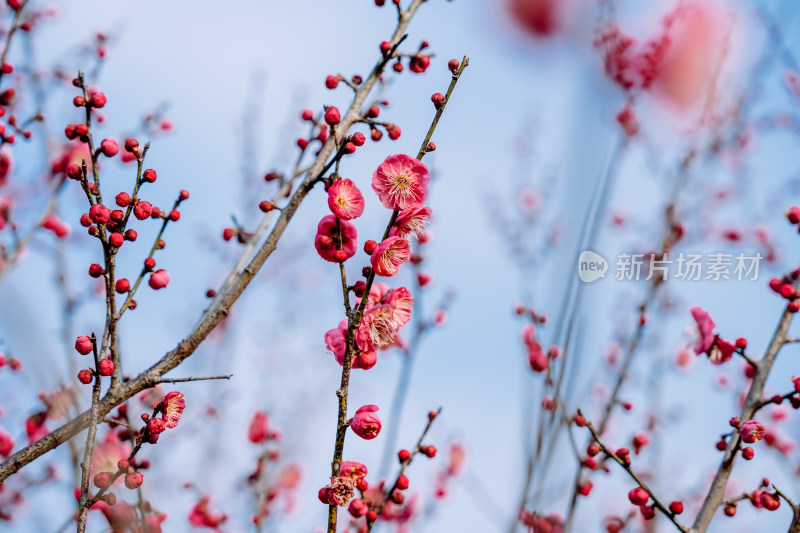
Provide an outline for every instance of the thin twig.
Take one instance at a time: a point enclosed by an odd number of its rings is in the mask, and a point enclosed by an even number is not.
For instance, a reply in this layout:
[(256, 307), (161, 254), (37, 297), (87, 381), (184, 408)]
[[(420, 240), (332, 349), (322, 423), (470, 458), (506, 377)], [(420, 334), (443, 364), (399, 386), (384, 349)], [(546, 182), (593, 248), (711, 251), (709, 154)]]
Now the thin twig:
[[(401, 468), (391, 487), (386, 493), (383, 499), (376, 509), (374, 509), (378, 517), (379, 517), (390, 500), (394, 490), (398, 488), (398, 479), (402, 476), (417, 454), (422, 452), (422, 443), (430, 429), (434, 421), (439, 415), (442, 409), (440, 408), (428, 415), (428, 421), (413, 450), (408, 458), (401, 462)], [(371, 532), (375, 522), (367, 519), (367, 533)]]
[(665, 515), (681, 532), (686, 533), (688, 532), (687, 528), (678, 521), (675, 514), (669, 510), (666, 506), (661, 503), (654, 493), (640, 477), (634, 473), (626, 461), (622, 460), (618, 455), (607, 447), (600, 438), (597, 432), (590, 422), (587, 426), (594, 440), (601, 448), (605, 454), (615, 460), (634, 480), (641, 488), (645, 490), (653, 501), (655, 507)]
[[(742, 424), (751, 420), (762, 400), (763, 393), (767, 378), (778, 354), (786, 339), (788, 330), (795, 315), (785, 308), (763, 358), (754, 367), (755, 372), (743, 407), (739, 419)], [(701, 508), (690, 531), (692, 533), (705, 533), (714, 515), (724, 498), (724, 491), (731, 473), (741, 438), (737, 434), (729, 443)], [(794, 284), (796, 291), (800, 286), (800, 280)]]
[(168, 383), (172, 383), (191, 382), (195, 381), (218, 380), (228, 380), (234, 375), (230, 374), (231, 375), (226, 375), (206, 377), (198, 377), (176, 378), (163, 378), (159, 380), (159, 384)]

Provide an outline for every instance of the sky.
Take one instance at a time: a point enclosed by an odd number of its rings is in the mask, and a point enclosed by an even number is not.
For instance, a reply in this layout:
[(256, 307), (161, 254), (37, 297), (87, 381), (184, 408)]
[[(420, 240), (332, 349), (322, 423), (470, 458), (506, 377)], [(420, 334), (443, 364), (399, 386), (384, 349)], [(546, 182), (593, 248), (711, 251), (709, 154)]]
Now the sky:
[[(438, 149), (425, 159), (435, 173), (429, 203), (436, 213), (425, 267), (437, 277), (423, 299), (434, 304), (451, 290), (456, 294), (446, 325), (433, 331), (419, 350), (400, 427), (400, 443), (414, 444), (430, 408), (444, 409), (429, 438), (443, 450), (452, 439), (465, 443), (469, 466), (432, 517), (413, 531), (505, 531), (514, 514), (521, 483), (526, 421), (541, 382), (527, 367), (513, 308), (522, 299), (556, 318), (573, 274), (580, 234), (596, 184), (611, 154), (617, 155), (612, 192), (592, 246), (606, 257), (654, 246), (670, 185), (687, 146), (708, 141), (685, 133), (693, 120), (642, 96), (644, 141), (625, 143), (613, 119), (626, 97), (605, 77), (600, 57), (591, 47), (594, 5), (569, 2), (570, 21), (551, 38), (532, 38), (514, 26), (500, 1), (448, 2), (433, 0), (423, 5), (408, 32), (411, 46), (428, 39), (435, 56), (426, 75), (391, 75), (384, 96), (392, 105), (382, 114), (404, 129), (398, 142), (368, 143), (339, 170), (367, 192), (372, 171), (388, 154), (416, 152), (434, 111), (429, 96), (448, 85), (447, 59), (468, 56), (470, 62), (433, 137)], [(294, 140), (305, 131), (298, 115), (302, 107), (349, 104), (348, 89), (325, 90), (327, 74), (366, 74), (396, 22), (391, 6), (378, 10), (371, 2), (141, 1), (134, 7), (95, 0), (73, 0), (62, 4), (59, 17), (42, 25), (32, 46), (42, 66), (69, 57), (98, 30), (111, 35), (108, 57), (93, 83), (109, 96), (103, 133), (119, 137), (135, 128), (144, 112), (165, 105), (176, 132), (153, 139), (146, 163), (159, 171), (159, 182), (147, 193), (154, 203), (165, 206), (182, 187), (192, 192), (157, 261), (173, 275), (168, 291), (141, 293), (139, 310), (127, 316), (121, 332), (127, 372), (146, 368), (188, 332), (207, 303), (204, 292), (221, 281), (235, 258), (235, 245), (219, 238), (233, 215), (248, 225), (257, 220), (256, 204), (271, 192), (259, 177), (267, 170), (289, 168), (295, 156)], [(179, 485), (191, 477), (211, 494), (216, 506), (233, 514), (230, 531), (247, 531), (248, 501), (237, 497), (256, 455), (245, 438), (246, 425), (255, 408), (267, 409), (285, 436), (284, 455), (303, 464), (304, 475), (297, 510), (274, 526), (274, 531), (313, 531), (324, 522), (325, 509), (315, 501), (317, 488), (326, 483), (333, 436), (339, 368), (325, 351), (322, 336), (342, 319), (337, 269), (318, 258), (311, 245), (318, 219), (327, 213), (326, 196), (316, 189), (302, 205), (273, 257), (233, 309), (224, 338), (214, 337), (176, 375), (233, 373), (231, 381), (187, 384), (186, 432), (147, 451), (150, 459), (170, 473), (146, 489), (170, 515), (167, 531), (190, 530), (184, 518), (196, 496)], [(719, 458), (709, 451), (734, 408), (733, 390), (715, 387), (719, 372), (700, 359), (689, 374), (672, 370), (675, 352), (688, 342), (689, 307), (699, 304), (710, 311), (725, 336), (747, 336), (753, 347), (765, 347), (781, 306), (766, 290), (763, 282), (680, 283), (669, 292), (674, 309), (665, 311), (647, 341), (630, 397), (649, 406), (657, 389), (667, 413), (680, 413), (681, 423), (666, 424), (664, 449), (652, 461), (681, 474), (663, 485), (678, 495), (694, 491)], [(773, 226), (783, 262), (764, 276), (796, 263), (791, 232), (781, 218), (787, 199), (797, 199), (795, 135), (779, 132), (758, 136), (742, 165), (701, 157), (679, 199), (690, 228), (706, 228), (691, 235), (686, 250), (754, 250), (751, 237), (735, 245), (721, 242), (710, 228), (740, 227), (747, 233), (760, 221)], [(1, 284), (0, 334), (30, 369), (23, 387), (0, 373), (0, 394), (8, 420), (37, 406), (35, 391), (56, 386), (68, 373), (67, 357), (59, 339), (60, 318), (50, 255), (33, 251)], [(596, 401), (591, 384), (610, 338), (629, 333), (643, 286), (607, 280), (580, 288), (575, 404), (590, 412)], [(750, 77), (763, 49), (764, 35), (751, 8), (743, 5), (734, 18), (731, 60), (721, 92), (728, 100), (757, 85), (759, 98), (747, 112), (756, 117), (797, 107), (781, 86), (781, 68), (768, 69), (763, 79)], [(400, 365), (398, 354), (384, 354), (375, 369), (354, 373), (350, 405), (379, 404), (386, 415)], [(628, 481), (615, 474), (583, 506), (586, 531), (597, 531), (596, 518), (613, 509), (627, 510)], [(70, 513), (71, 495), (66, 482), (41, 494), (61, 512), (54, 518), (26, 507), (19, 527), (55, 528)], [(619, 2), (620, 24), (643, 38), (656, 28), (667, 8)], [(564, 513), (564, 493), (573, 477), (572, 463), (554, 461), (541, 510)], [(526, 242), (542, 243), (555, 227), (563, 238), (524, 264), (511, 252), (510, 232), (521, 227)], [(98, 255), (74, 220), (69, 267), (76, 279)], [(46, 103), (51, 132), (78, 118), (69, 91), (60, 90)], [(380, 437), (370, 442), (347, 439), (347, 456), (377, 467), (385, 445)], [(388, 214), (372, 196), (358, 225), (363, 240), (380, 232)], [(75, 315), (75, 334), (102, 327), (102, 305), (90, 301)], [(528, 187), (542, 192), (542, 204), (531, 221), (519, 214), (519, 190)], [(796, 27), (796, 11), (785, 2), (763, 4), (778, 16), (786, 36)], [(430, 488), (437, 463), (412, 465), (412, 486)], [(141, 247), (121, 258), (121, 270), (136, 274), (150, 229), (142, 229)], [(127, 188), (133, 179), (130, 168), (115, 162), (107, 166), (108, 180)], [(730, 204), (715, 204), (708, 191), (718, 189), (735, 191)], [(691, 434), (692, 458), (684, 462), (686, 439), (667, 439), (671, 431)], [(17, 164), (34, 172), (38, 159), (24, 148)], [(73, 212), (81, 197), (73, 189), (64, 193), (65, 213)], [(621, 231), (607, 222), (617, 211), (628, 221)], [(633, 425), (627, 421), (613, 435), (623, 440)], [(765, 450), (765, 463), (775, 469), (782, 462)], [(786, 360), (775, 373), (791, 376), (792, 364)], [(746, 531), (753, 513), (743, 510), (740, 525)], [(206, 418), (206, 407), (215, 406), (223, 416)], [(762, 475), (746, 464), (744, 480)], [(47, 248), (53, 240), (44, 235), (33, 242)], [(252, 174), (243, 177), (243, 161), (252, 161)], [(766, 517), (784, 525), (787, 512)], [(410, 284), (408, 268), (396, 282)], [(710, 530), (728, 531), (720, 519)], [(641, 385), (654, 378), (660, 387)]]

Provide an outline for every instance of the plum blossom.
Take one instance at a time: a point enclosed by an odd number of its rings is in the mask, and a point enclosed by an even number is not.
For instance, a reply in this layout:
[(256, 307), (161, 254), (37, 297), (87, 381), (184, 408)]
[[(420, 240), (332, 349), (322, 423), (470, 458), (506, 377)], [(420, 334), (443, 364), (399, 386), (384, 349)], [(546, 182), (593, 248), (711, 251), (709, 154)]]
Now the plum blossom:
[(393, 343), (397, 334), (398, 326), (394, 319), (394, 310), (390, 304), (378, 304), (367, 309), (356, 332), (356, 342), (359, 348), (363, 351), (369, 351), (375, 347), (384, 348)]
[(393, 319), (398, 327), (402, 327), (410, 321), (414, 298), (406, 287), (400, 287), (389, 292), (385, 300), (386, 304), (392, 307), (393, 313)]
[(390, 277), (397, 274), (399, 266), (409, 261), (411, 256), (411, 250), (408, 242), (405, 238), (394, 236), (396, 237), (389, 237), (380, 243), (371, 255), (371, 265), (377, 276)]
[(743, 442), (750, 444), (754, 443), (764, 438), (766, 431), (766, 427), (760, 422), (755, 420), (751, 420), (744, 423), (739, 430)]
[[(397, 289), (389, 290), (385, 284), (379, 283), (373, 285), (368, 301), (368, 306), (356, 331), (355, 338), (356, 345), (362, 352), (361, 357), (377, 348), (386, 348), (398, 342), (398, 329), (410, 321), (413, 304), (413, 297), (407, 288), (401, 287)], [(333, 329), (326, 334), (326, 343), (338, 358), (338, 350), (343, 350), (342, 346), (344, 342), (341, 337), (346, 333), (346, 323), (339, 324), (344, 333), (336, 333)]]
[(345, 477), (349, 478), (356, 482), (357, 482), (365, 478), (368, 472), (367, 467), (362, 463), (354, 461), (346, 461), (341, 463), (340, 470), (340, 474)]
[(535, 513), (531, 513), (526, 510), (520, 511), (519, 519), (522, 524), (530, 527), (533, 532), (538, 533), (563, 533), (563, 520), (560, 516), (553, 514), (546, 516), (539, 515)]
[(151, 274), (148, 283), (152, 289), (157, 290), (164, 288), (168, 285), (171, 279), (169, 273), (163, 269), (159, 269)]
[(699, 337), (695, 345), (694, 350), (697, 355), (708, 352), (714, 344), (715, 339), (714, 330), (716, 326), (709, 313), (698, 306), (689, 309), (697, 325), (699, 332)]
[[(332, 262), (338, 262), (336, 258), (336, 253), (339, 248), (336, 243), (339, 237), (339, 231), (337, 228), (337, 219), (335, 215), (327, 215), (321, 219), (318, 225), (317, 233), (315, 237), (315, 247), (320, 256), (327, 261)], [(340, 220), (339, 225), (341, 232), (341, 248), (344, 253), (345, 260), (356, 254), (358, 244), (356, 227), (351, 223), (345, 220)]]
[(176, 427), (182, 415), (185, 408), (185, 398), (183, 394), (176, 391), (171, 391), (161, 400), (160, 409), (163, 413), (166, 428), (172, 428)]
[(354, 182), (348, 179), (340, 179), (333, 184), (329, 189), (328, 202), (329, 207), (334, 215), (342, 220), (351, 220), (360, 217), (363, 213), (365, 205), (364, 198), (361, 192), (357, 187)]
[(368, 298), (368, 305), (372, 306), (378, 303), (382, 303), (391, 288), (385, 283), (375, 281), (370, 290)]
[[(343, 365), (347, 342), (347, 330), (348, 322), (346, 318), (339, 322), (338, 328), (327, 331), (324, 337), (326, 347), (333, 353), (336, 360), (340, 365)], [(366, 349), (357, 351), (353, 354), (352, 363), (352, 367), (355, 368), (367, 370), (373, 367), (377, 361), (377, 356), (371, 344)]]
[(731, 360), (736, 349), (735, 345), (725, 340), (714, 334), (715, 324), (709, 313), (698, 306), (694, 306), (690, 311), (697, 325), (699, 336), (693, 349), (696, 355), (707, 353), (712, 364), (719, 365), (723, 364)]
[(374, 439), (380, 432), (382, 425), (380, 418), (375, 413), (380, 409), (375, 405), (365, 405), (357, 410), (353, 418), (350, 422), (350, 427), (357, 435), (366, 440)]
[(347, 477), (339, 476), (337, 477), (331, 477), (331, 481), (329, 485), (320, 489), (319, 496), (320, 500), (330, 505), (334, 505), (346, 507), (355, 494), (355, 482)]
[(219, 528), (227, 519), (227, 515), (214, 511), (209, 508), (209, 502), (210, 498), (204, 495), (198, 503), (193, 506), (188, 517), (189, 523), (196, 527), (200, 527)]
[(268, 416), (266, 412), (262, 411), (257, 411), (254, 415), (248, 429), (248, 439), (253, 443), (258, 443), (267, 439), (268, 429)]
[(405, 154), (398, 154), (387, 157), (381, 165), (374, 171), (372, 181), (372, 188), (379, 198), (384, 207), (394, 210), (401, 210), (416, 206), (422, 205), (427, 198), (430, 175), (428, 168), (418, 160)]
[(711, 349), (709, 353), (709, 360), (713, 363), (711, 364), (719, 365), (723, 364), (731, 360), (736, 349), (735, 345), (721, 338), (717, 338), (716, 344)]
[(388, 236), (408, 237), (410, 235), (417, 236), (425, 233), (425, 227), (430, 223), (430, 219), (432, 212), (432, 208), (421, 206), (416, 206), (401, 210)]

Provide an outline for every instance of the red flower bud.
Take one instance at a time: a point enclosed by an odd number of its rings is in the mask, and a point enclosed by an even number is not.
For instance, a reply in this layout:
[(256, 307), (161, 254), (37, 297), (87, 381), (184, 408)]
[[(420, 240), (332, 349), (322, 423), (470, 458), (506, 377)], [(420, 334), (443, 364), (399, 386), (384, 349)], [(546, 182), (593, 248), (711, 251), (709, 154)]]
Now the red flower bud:
[(110, 216), (110, 211), (102, 204), (95, 204), (90, 208), (89, 212), (89, 216), (92, 221), (97, 224), (105, 224), (108, 220)]
[(147, 429), (151, 434), (156, 435), (162, 433), (166, 428), (165, 423), (163, 419), (158, 417), (154, 417), (149, 419), (147, 423)]
[(132, 490), (137, 488), (142, 485), (143, 481), (143, 475), (138, 472), (134, 472), (126, 474), (125, 479), (125, 484), (127, 488)]
[(409, 485), (409, 481), (407, 477), (404, 475), (400, 475), (397, 479), (395, 484), (398, 489), (405, 490), (407, 489)]
[(126, 207), (130, 204), (131, 200), (130, 196), (125, 192), (120, 192), (115, 198), (116, 204), (120, 207)]
[(98, 108), (102, 108), (107, 104), (107, 99), (104, 93), (100, 92), (96, 92), (91, 94), (90, 98), (90, 102), (89, 102), (92, 107)]
[(72, 164), (67, 167), (66, 174), (68, 178), (75, 180), (80, 181), (83, 176), (82, 166), (76, 164)]
[(109, 239), (109, 243), (113, 246), (118, 248), (122, 246), (124, 242), (124, 236), (120, 233), (116, 232), (110, 234)]
[(79, 381), (83, 384), (91, 384), (93, 377), (92, 371), (88, 369), (84, 369), (79, 372), (77, 376)]
[(332, 126), (340, 122), (340, 114), (338, 109), (334, 106), (329, 106), (325, 112), (324, 116), (325, 122)]
[(337, 76), (330, 75), (326, 77), (325, 84), (328, 89), (335, 89), (338, 85), (340, 80), (341, 79)]
[(170, 280), (170, 276), (166, 270), (161, 269), (152, 273), (150, 277), (149, 282), (150, 287), (156, 290), (163, 288), (167, 286)]
[(101, 472), (96, 474), (93, 478), (93, 482), (95, 486), (99, 489), (106, 489), (110, 486), (112, 474), (109, 472)]
[(102, 376), (110, 376), (114, 373), (115, 365), (110, 359), (103, 359), (98, 363), (97, 370), (98, 374)]
[(129, 281), (125, 278), (121, 278), (115, 282), (115, 291), (120, 294), (128, 292), (130, 289), (130, 285)]
[(111, 139), (105, 139), (101, 142), (100, 151), (108, 157), (113, 157), (119, 152), (119, 148), (117, 142)]
[(350, 423), (351, 429), (359, 436), (364, 439), (369, 440), (374, 439), (380, 432), (382, 425), (380, 418), (375, 413), (380, 409), (375, 405), (365, 405), (358, 409)]
[(143, 201), (139, 201), (134, 207), (133, 213), (135, 217), (139, 220), (145, 220), (151, 215), (152, 211), (152, 206), (149, 202)]
[(89, 336), (79, 336), (76, 340), (75, 347), (76, 351), (82, 355), (87, 355), (93, 351), (93, 344)]
[(105, 272), (102, 266), (98, 264), (91, 264), (88, 271), (90, 276), (94, 278), (97, 278), (103, 275)]
[(640, 487), (636, 487), (629, 492), (628, 497), (631, 503), (638, 506), (644, 506), (649, 499), (649, 495), (646, 490)]
[(133, 138), (129, 138), (125, 140), (124, 147), (126, 151), (132, 153), (138, 150), (138, 148), (139, 144), (137, 140)]

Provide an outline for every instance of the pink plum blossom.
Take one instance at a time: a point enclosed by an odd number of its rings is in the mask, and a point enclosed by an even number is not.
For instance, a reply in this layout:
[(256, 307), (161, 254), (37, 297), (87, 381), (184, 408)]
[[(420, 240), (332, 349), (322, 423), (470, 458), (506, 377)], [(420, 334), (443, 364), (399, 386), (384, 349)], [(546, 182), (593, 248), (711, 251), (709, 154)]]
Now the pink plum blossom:
[(269, 421), (268, 414), (264, 411), (257, 411), (254, 415), (248, 429), (248, 438), (252, 443), (256, 444), (266, 440), (268, 433), (268, 425)]
[(384, 207), (394, 210), (401, 210), (421, 205), (427, 200), (430, 175), (428, 168), (421, 162), (414, 158), (403, 154), (388, 156), (381, 165), (374, 171), (372, 181), (372, 188), (379, 198)]
[(163, 413), (163, 417), (165, 422), (166, 428), (173, 428), (177, 426), (185, 408), (185, 398), (182, 393), (175, 391), (170, 391), (163, 399), (160, 405), (160, 409)]
[[(347, 330), (348, 322), (346, 318), (339, 322), (338, 328), (327, 331), (324, 337), (326, 347), (333, 353), (336, 360), (340, 365), (344, 365), (344, 358), (346, 349), (347, 337)], [(372, 345), (368, 345), (367, 349), (358, 351), (353, 355), (352, 362), (352, 367), (354, 368), (367, 370), (373, 367), (377, 361), (377, 356)]]
[(765, 426), (760, 422), (755, 420), (751, 420), (744, 423), (739, 430), (743, 442), (750, 444), (761, 440), (764, 436), (766, 431)]
[(354, 182), (348, 179), (340, 179), (330, 187), (328, 195), (328, 205), (334, 215), (342, 220), (351, 220), (360, 217), (363, 213), (365, 205), (364, 198), (361, 192), (357, 187)]
[(366, 440), (371, 440), (378, 436), (382, 426), (381, 420), (376, 413), (379, 409), (377, 405), (365, 405), (358, 409), (350, 423), (350, 427), (357, 435)]
[(699, 337), (694, 348), (696, 354), (706, 353), (713, 346), (715, 339), (714, 330), (716, 326), (709, 313), (700, 307), (696, 306), (689, 309), (697, 325), (699, 332)]
[(396, 275), (400, 266), (410, 260), (411, 252), (410, 246), (407, 240), (401, 237), (389, 237), (378, 245), (371, 255), (371, 263), (376, 275), (386, 277), (390, 277)]
[[(321, 219), (318, 225), (317, 233), (315, 237), (315, 247), (320, 256), (327, 261), (332, 262), (338, 262), (336, 258), (336, 253), (339, 248), (336, 243), (339, 237), (339, 231), (337, 228), (337, 219), (335, 215), (327, 215)], [(356, 227), (351, 223), (345, 220), (340, 220), (339, 225), (341, 232), (341, 248), (344, 253), (346, 260), (356, 254), (358, 244)]]
[(323, 500), (330, 505), (334, 505), (346, 507), (355, 494), (355, 482), (347, 477), (340, 476), (336, 477), (331, 477), (331, 483), (320, 490), (320, 500)]
[(432, 212), (432, 208), (421, 206), (416, 206), (401, 210), (389, 234), (391, 236), (407, 237), (410, 235), (416, 236), (424, 234), (426, 225), (430, 223), (430, 219)]
[(341, 463), (340, 470), (340, 474), (351, 479), (356, 482), (365, 478), (368, 472), (367, 467), (362, 463), (354, 461), (346, 461)]

